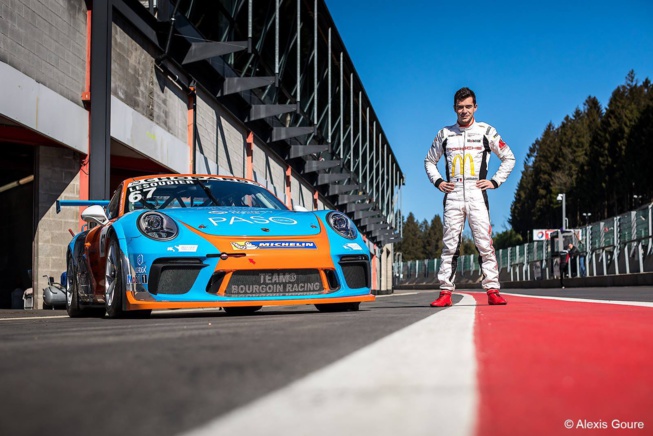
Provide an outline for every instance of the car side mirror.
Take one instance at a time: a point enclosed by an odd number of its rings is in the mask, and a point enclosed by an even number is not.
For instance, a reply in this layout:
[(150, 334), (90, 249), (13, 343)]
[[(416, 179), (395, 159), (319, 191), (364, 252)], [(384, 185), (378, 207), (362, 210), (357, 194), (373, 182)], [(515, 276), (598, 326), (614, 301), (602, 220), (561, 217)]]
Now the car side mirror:
[(106, 215), (103, 207), (98, 205), (92, 205), (87, 208), (82, 212), (81, 216), (82, 220), (89, 224), (96, 224), (103, 225), (109, 221)]

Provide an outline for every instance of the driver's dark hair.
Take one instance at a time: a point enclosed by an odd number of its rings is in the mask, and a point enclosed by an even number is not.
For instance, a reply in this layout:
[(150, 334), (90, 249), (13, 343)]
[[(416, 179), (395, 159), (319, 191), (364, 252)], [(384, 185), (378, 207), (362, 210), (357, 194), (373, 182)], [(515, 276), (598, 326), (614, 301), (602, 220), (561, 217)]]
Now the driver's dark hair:
[(476, 97), (474, 91), (466, 87), (463, 87), (456, 92), (454, 96), (454, 107), (456, 107), (457, 103), (460, 101), (467, 99), (468, 97), (472, 97), (473, 98), (473, 102), (476, 106)]

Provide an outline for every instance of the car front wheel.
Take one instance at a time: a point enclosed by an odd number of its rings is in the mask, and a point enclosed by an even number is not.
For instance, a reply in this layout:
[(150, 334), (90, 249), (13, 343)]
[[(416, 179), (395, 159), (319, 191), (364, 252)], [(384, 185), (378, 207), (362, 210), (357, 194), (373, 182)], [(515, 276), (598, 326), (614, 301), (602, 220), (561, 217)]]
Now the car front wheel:
[(122, 302), (125, 288), (122, 271), (122, 265), (120, 248), (117, 240), (112, 239), (109, 244), (106, 256), (105, 287), (105, 308), (107, 313), (110, 318), (120, 318), (123, 314), (123, 309)]
[(106, 257), (105, 284), (105, 307), (107, 315), (111, 318), (148, 318), (152, 310), (124, 311), (123, 306), (123, 300), (125, 297), (125, 286), (122, 259), (122, 255), (118, 241), (113, 238), (110, 242)]

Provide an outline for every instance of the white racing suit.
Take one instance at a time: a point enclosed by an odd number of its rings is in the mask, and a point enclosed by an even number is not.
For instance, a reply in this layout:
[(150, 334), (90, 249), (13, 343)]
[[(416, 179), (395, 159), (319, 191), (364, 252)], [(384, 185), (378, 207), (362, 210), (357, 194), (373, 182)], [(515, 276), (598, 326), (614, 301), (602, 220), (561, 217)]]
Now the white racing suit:
[[(457, 124), (443, 128), (437, 134), (425, 159), (425, 170), (431, 182), (438, 188), (443, 179), (456, 184), (454, 190), (444, 196), (443, 248), (438, 276), (441, 290), (455, 290), (455, 278), (461, 240), (466, 218), (468, 219), (475, 245), (479, 253), (479, 262), (483, 276), (482, 285), (485, 290), (500, 289), (498, 277), (498, 266), (493, 245), (487, 193), (476, 186), (478, 180), (486, 179), (491, 152), (495, 153), (501, 160), (500, 167), (490, 180), (496, 188), (505, 181), (514, 167), (515, 159), (512, 152), (493, 127), (485, 123), (474, 122), (470, 127), (462, 127)], [(444, 179), (437, 168), (437, 163), (444, 154), (446, 161), (446, 175)]]

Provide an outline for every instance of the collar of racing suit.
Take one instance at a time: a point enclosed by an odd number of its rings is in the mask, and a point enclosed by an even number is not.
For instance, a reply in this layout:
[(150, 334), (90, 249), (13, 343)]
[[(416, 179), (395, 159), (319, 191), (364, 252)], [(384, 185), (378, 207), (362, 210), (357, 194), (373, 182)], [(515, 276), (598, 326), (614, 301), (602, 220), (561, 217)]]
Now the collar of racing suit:
[(458, 122), (456, 124), (458, 128), (462, 131), (467, 130), (473, 127), (476, 123), (475, 119), (473, 117), (471, 123), (465, 126), (460, 125)]

